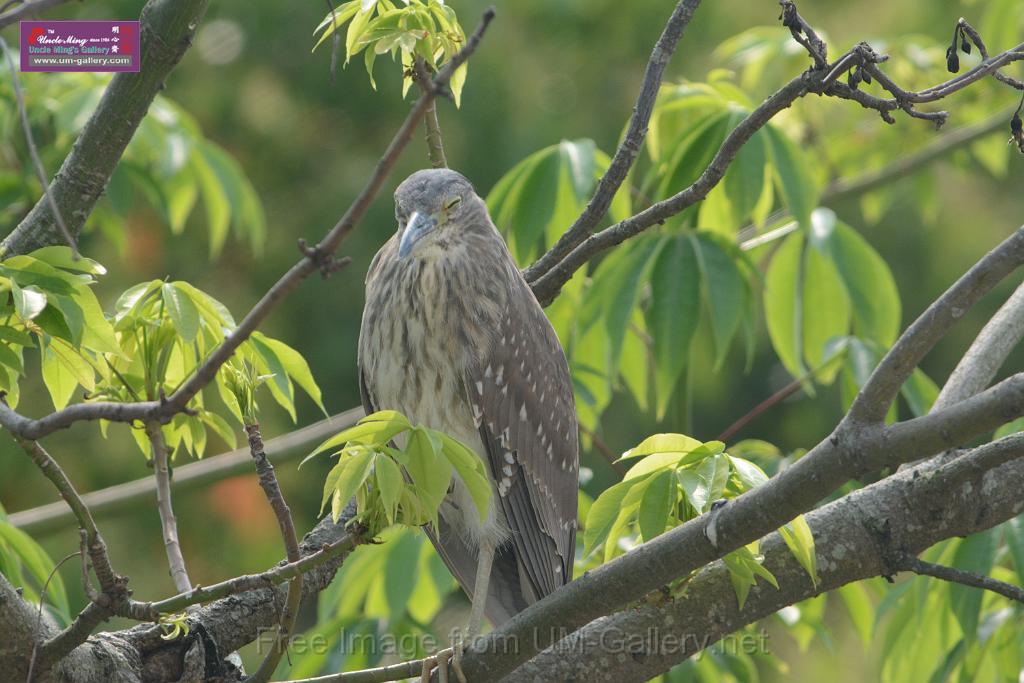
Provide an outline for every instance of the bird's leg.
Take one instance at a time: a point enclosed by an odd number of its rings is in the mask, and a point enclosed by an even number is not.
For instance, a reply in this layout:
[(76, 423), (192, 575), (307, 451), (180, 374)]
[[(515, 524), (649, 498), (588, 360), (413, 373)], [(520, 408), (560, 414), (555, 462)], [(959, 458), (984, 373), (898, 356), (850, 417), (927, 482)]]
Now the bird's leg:
[(495, 551), (494, 545), (487, 541), (483, 541), (479, 547), (477, 568), (474, 583), (469, 620), (465, 634), (460, 634), (459, 642), (455, 643), (453, 656), (451, 661), (452, 667), (461, 683), (466, 683), (466, 679), (461, 667), (461, 659), (464, 647), (472, 644), (481, 631), (484, 612), (487, 599), (490, 578)]

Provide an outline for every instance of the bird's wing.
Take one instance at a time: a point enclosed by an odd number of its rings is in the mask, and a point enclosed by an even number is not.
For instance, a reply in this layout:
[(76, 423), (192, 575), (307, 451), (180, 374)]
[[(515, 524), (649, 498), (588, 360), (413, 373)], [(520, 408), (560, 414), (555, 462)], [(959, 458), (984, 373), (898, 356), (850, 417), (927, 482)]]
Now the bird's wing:
[(498, 497), (511, 529), (515, 547), (537, 600), (571, 580), (574, 560), (578, 488), (578, 432), (571, 381), (564, 353), (550, 324), (526, 283), (520, 279), (510, 293), (507, 309), (493, 338), (499, 341), (486, 350), (479, 366), (468, 369), (465, 389), (494, 473)]

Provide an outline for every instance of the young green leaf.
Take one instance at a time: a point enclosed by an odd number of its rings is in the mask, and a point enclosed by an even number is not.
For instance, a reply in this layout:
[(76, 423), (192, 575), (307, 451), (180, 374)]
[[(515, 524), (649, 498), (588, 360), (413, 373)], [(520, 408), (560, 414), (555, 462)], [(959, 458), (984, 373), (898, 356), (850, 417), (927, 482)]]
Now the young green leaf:
[(652, 477), (645, 491), (639, 508), (638, 521), (642, 537), (647, 541), (661, 534), (669, 523), (671, 512), (677, 500), (678, 486), (674, 473), (671, 469), (665, 469)]

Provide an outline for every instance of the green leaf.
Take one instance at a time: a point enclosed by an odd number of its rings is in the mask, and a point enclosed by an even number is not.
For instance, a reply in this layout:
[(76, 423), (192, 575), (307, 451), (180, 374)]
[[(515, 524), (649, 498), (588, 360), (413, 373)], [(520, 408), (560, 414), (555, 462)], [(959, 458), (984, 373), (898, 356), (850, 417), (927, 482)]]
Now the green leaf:
[(818, 209), (811, 214), (815, 233), (822, 233), (826, 247), (845, 285), (853, 305), (855, 329), (858, 335), (872, 340), (888, 348), (894, 341), (899, 331), (901, 319), (900, 300), (892, 274), (884, 261), (877, 253), (855, 230), (836, 220), (835, 214), (827, 209)]
[(70, 248), (66, 246), (51, 246), (38, 249), (28, 255), (52, 266), (69, 270), (97, 275), (104, 275), (107, 271), (102, 265), (92, 259), (80, 256), (76, 261)]
[(767, 162), (767, 152), (763, 130), (759, 130), (743, 145), (728, 168), (721, 186), (729, 202), (731, 229), (736, 231), (741, 227), (740, 223), (748, 219), (760, 200), (766, 186)]
[(939, 389), (935, 382), (928, 377), (920, 368), (916, 367), (901, 389), (901, 393), (915, 416), (920, 417), (928, 413), (938, 396)]
[(339, 461), (328, 473), (325, 479), (321, 505), (319, 514), (321, 514), (337, 488), (338, 481), (345, 468), (351, 463), (352, 459), (348, 457), (342, 457)]
[(188, 293), (178, 287), (173, 283), (164, 283), (161, 288), (161, 295), (168, 315), (178, 333), (186, 343), (193, 343), (199, 331), (200, 316), (197, 308)]
[(677, 485), (673, 470), (666, 469), (652, 477), (645, 491), (639, 508), (638, 521), (642, 537), (646, 541), (660, 535), (666, 528), (677, 497)]
[[(955, 568), (982, 575), (988, 575), (991, 571), (994, 561), (996, 547), (994, 530), (990, 529), (963, 538), (956, 547), (951, 564)], [(949, 584), (950, 605), (966, 641), (973, 642), (978, 636), (978, 626), (984, 591), (960, 584)]]
[(803, 228), (808, 231), (811, 226), (811, 213), (819, 202), (819, 189), (807, 157), (786, 135), (770, 124), (763, 129), (766, 133), (769, 145), (770, 159), (774, 172), (777, 187), (787, 207)]
[(819, 581), (817, 570), (815, 546), (812, 532), (803, 515), (802, 514), (783, 527), (779, 531), (788, 548), (810, 577), (813, 583), (817, 585)]
[(326, 416), (326, 410), (323, 404), (321, 391), (314, 378), (306, 361), (298, 351), (281, 341), (267, 337), (259, 333), (255, 333), (254, 337), (258, 336), (261, 342), (274, 352), (289, 375), (314, 401)]
[(865, 648), (871, 646), (875, 617), (874, 610), (869, 596), (862, 582), (852, 582), (836, 589), (845, 604), (847, 611), (860, 638)]
[(716, 351), (715, 369), (720, 368), (748, 304), (748, 290), (742, 274), (733, 259), (708, 235), (702, 234), (693, 239), (697, 254), (697, 261), (704, 281), (703, 291), (707, 299)]
[(622, 501), (633, 486), (638, 483), (638, 479), (620, 482), (610, 487), (600, 494), (591, 506), (586, 521), (584, 529), (584, 556), (588, 555), (596, 548), (603, 544), (608, 537), (620, 513)]
[(765, 317), (770, 339), (779, 359), (792, 376), (799, 377), (806, 373), (803, 362), (802, 337), (802, 309), (799, 296), (801, 259), (804, 237), (797, 232), (787, 237), (772, 259), (766, 277), (764, 296)]
[(332, 501), (332, 519), (336, 524), (344, 507), (353, 497), (369, 476), (374, 458), (374, 451), (368, 448), (358, 450), (350, 456), (350, 461), (338, 476)]
[(15, 527), (4, 519), (0, 519), (0, 546), (7, 544), (31, 575), (36, 585), (41, 587), (49, 581), (47, 592), (51, 602), (65, 623), (70, 622), (68, 601), (64, 584), (60, 574), (54, 570), (54, 563), (42, 548), (25, 532)]
[(841, 367), (839, 361), (822, 368), (830, 355), (830, 344), (847, 334), (850, 328), (851, 306), (844, 283), (831, 260), (813, 246), (813, 237), (810, 246), (804, 250), (804, 255), (800, 304), (800, 319), (803, 327), (801, 344), (807, 364), (813, 368), (819, 368), (815, 378), (822, 384), (830, 384)]
[(749, 490), (761, 485), (768, 481), (768, 477), (762, 469), (754, 463), (740, 457), (729, 456), (729, 461), (732, 467), (745, 490)]
[(410, 432), (407, 446), (405, 450), (408, 456), (407, 470), (416, 486), (421, 499), (431, 510), (436, 510), (446, 495), (452, 477), (452, 468), (440, 455), (441, 445), (426, 429), (414, 428)]
[(468, 490), (478, 510), (481, 522), (486, 519), (492, 492), (491, 485), (486, 475), (483, 464), (477, 454), (460, 442), (441, 432), (434, 432), (440, 439), (442, 443), (442, 453), (453, 467)]
[(661, 433), (648, 437), (635, 447), (624, 453), (616, 462), (630, 458), (650, 455), (658, 453), (666, 453), (685, 454), (703, 445), (700, 441), (681, 434), (667, 433)]
[(361, 419), (356, 425), (341, 432), (325, 441), (300, 463), (300, 466), (314, 456), (327, 450), (339, 448), (350, 442), (357, 444), (372, 446), (382, 446), (399, 434), (412, 428), (405, 416), (395, 411), (379, 411)]
[(37, 286), (33, 285), (24, 288), (20, 287), (14, 279), (10, 280), (12, 291), (12, 296), (16, 311), (21, 320), (27, 321), (32, 320), (39, 316), (45, 308), (47, 304), (47, 297)]
[(378, 488), (388, 521), (393, 524), (395, 520), (397, 507), (405, 484), (400, 468), (390, 457), (384, 454), (377, 454), (374, 461), (375, 479)]
[(708, 482), (700, 475), (692, 469), (680, 468), (675, 472), (687, 500), (697, 513), (700, 514), (704, 512), (708, 506)]
[(627, 326), (631, 315), (637, 304), (642, 286), (647, 279), (649, 269), (663, 243), (657, 235), (646, 235), (633, 240), (631, 245), (625, 245), (598, 266), (581, 315), (581, 324), (585, 330), (591, 325), (603, 322), (608, 336), (608, 357), (603, 365), (613, 377), (617, 374)]
[(669, 237), (654, 262), (651, 277), (651, 302), (646, 314), (647, 324), (653, 338), (653, 347), (657, 404), (656, 415), (659, 420), (663, 418), (674, 388), (687, 361), (700, 318), (700, 273), (692, 242), (684, 235)]
[(43, 379), (55, 406), (59, 410), (66, 407), (76, 387), (80, 384), (88, 390), (94, 390), (95, 373), (91, 365), (74, 350), (55, 340), (45, 345), (41, 353), (41, 366)]

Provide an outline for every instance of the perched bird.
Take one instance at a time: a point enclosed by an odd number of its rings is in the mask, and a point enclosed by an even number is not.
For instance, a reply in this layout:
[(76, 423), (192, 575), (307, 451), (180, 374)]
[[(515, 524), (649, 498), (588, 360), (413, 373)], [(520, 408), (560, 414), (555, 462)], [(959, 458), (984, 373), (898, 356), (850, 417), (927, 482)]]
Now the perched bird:
[(483, 524), (465, 486), (456, 476), (439, 513), (438, 527), (426, 529), (438, 553), (472, 601), (467, 637), (478, 635), (484, 613), (495, 627), (572, 579), (577, 521), (578, 471), (578, 434), (572, 387), (565, 356), (556, 335), (489, 216), (486, 205), (465, 177), (449, 169), (434, 169), (415, 172), (394, 193), (398, 230), (372, 260), (366, 279), (366, 300), (359, 341), (359, 365), (363, 405), (368, 412), (386, 409), (401, 411), (414, 423), (445, 432), (474, 450), (484, 463), (494, 489), (490, 509)]

